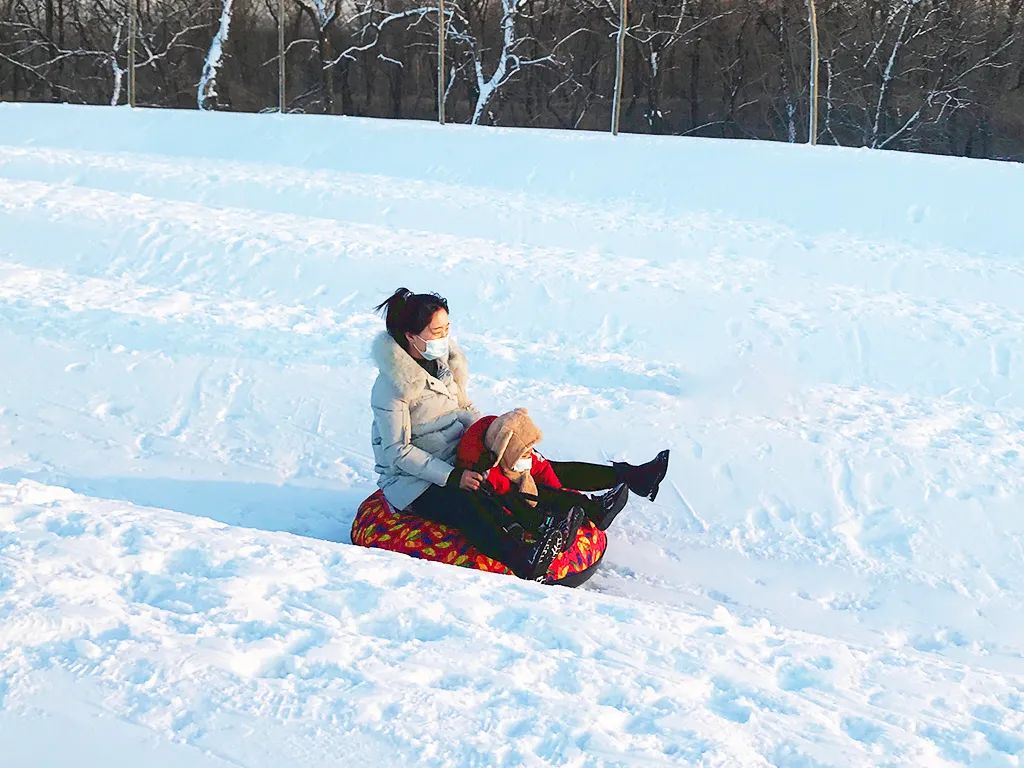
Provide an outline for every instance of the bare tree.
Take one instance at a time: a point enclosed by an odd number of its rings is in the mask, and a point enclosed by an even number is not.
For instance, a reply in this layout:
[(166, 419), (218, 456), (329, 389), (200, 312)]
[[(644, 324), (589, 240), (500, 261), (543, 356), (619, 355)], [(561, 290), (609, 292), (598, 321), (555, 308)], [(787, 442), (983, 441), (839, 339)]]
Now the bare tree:
[[(616, 77), (616, 35), (620, 0), (445, 0), (448, 36), (440, 38), (438, 0), (139, 0), (138, 15), (138, 102), (158, 106), (261, 110), (278, 104), (280, 66), (286, 63), (287, 109), (397, 117), (436, 117), (440, 90), (450, 121), (608, 130)], [(1024, 159), (1024, 0), (816, 0), (821, 44), (821, 142)], [(631, 0), (622, 76), (621, 130), (803, 141), (810, 129), (809, 33), (807, 0)], [(127, 68), (127, 0), (0, 0), (0, 98), (116, 104), (123, 103)], [(444, 72), (437, 72), (440, 41), (450, 48)], [(286, 58), (278, 54), (278, 27), (286, 42)]]
[[(463, 46), (464, 59), (461, 65), (453, 64), (450, 79), (467, 70), (471, 73), (470, 85), (474, 96), (470, 119), (471, 124), (479, 124), (487, 117), (493, 122), (495, 116), (491, 108), (500, 91), (531, 67), (548, 67), (554, 69), (560, 68), (559, 49), (568, 44), (581, 30), (573, 30), (553, 41), (541, 39), (529, 33), (529, 27), (543, 25), (545, 15), (556, 15), (557, 6), (532, 2), (528, 0), (499, 0), (495, 3), (485, 0), (471, 0), (454, 6), (450, 38)], [(493, 45), (487, 45), (489, 38), (496, 38)]]
[[(717, 23), (737, 13), (737, 9), (726, 4), (716, 3), (711, 7), (699, 1), (683, 0), (677, 3), (667, 3), (660, 0), (632, 0), (633, 12), (628, 34), (638, 54), (633, 67), (640, 86), (633, 91), (637, 96), (642, 90), (646, 103), (642, 117), (653, 133), (667, 133), (668, 127), (664, 103), (667, 76), (679, 65), (672, 59), (676, 47), (691, 46), (691, 54), (700, 55), (697, 45), (702, 35)], [(693, 67), (695, 81), (699, 81), (701, 68), (697, 65)]]
[(831, 13), (841, 23), (829, 29), (830, 45), (825, 59), (826, 79), (826, 132), (836, 143), (857, 144), (877, 148), (934, 148), (935, 127), (956, 122), (960, 114), (977, 109), (981, 95), (994, 74), (1012, 65), (1011, 53), (1021, 34), (1015, 15), (1007, 19), (1008, 24), (996, 24), (996, 4), (964, 0), (945, 0), (942, 4), (911, 0), (897, 0), (866, 5), (853, 3)]
[(224, 54), (224, 50), (229, 34), (234, 0), (222, 0), (222, 10), (217, 30), (211, 42), (204, 64), (197, 91), (197, 103), (200, 110), (208, 109), (211, 104), (216, 105), (217, 94), (216, 89), (217, 72), (221, 64)]

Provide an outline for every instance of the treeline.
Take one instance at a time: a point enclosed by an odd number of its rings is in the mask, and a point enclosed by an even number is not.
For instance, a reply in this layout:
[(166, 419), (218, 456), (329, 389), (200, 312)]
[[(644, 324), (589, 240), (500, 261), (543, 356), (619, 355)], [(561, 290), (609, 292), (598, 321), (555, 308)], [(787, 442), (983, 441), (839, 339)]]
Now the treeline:
[[(437, 118), (439, 5), (388, 0), (137, 0), (136, 103), (142, 105), (260, 111), (278, 107), (278, 18), (283, 8), (286, 108), (293, 111), (404, 118)], [(820, 41), (819, 142), (995, 158), (1024, 159), (1024, 0), (817, 0)], [(807, 0), (630, 0), (624, 54), (621, 131), (807, 141), (810, 97), (810, 31)], [(615, 81), (620, 0), (444, 0), (446, 64), (442, 78), (448, 120), (486, 124), (609, 130)], [(128, 0), (0, 0), (0, 95), (1, 99), (109, 104), (126, 102), (128, 47)]]

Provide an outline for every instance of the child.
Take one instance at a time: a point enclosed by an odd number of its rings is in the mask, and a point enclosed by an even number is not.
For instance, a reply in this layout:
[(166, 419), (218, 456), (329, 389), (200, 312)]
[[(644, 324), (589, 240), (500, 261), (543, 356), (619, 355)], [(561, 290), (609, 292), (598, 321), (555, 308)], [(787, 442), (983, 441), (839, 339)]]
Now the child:
[[(556, 462), (547, 460), (535, 450), (543, 435), (524, 408), (518, 408), (500, 416), (486, 416), (473, 423), (463, 435), (457, 449), (456, 466), (462, 470), (473, 470), (485, 476), (479, 492), (481, 502), (492, 501), (501, 506), (492, 514), (490, 504), (481, 504), (481, 514), (499, 515), (492, 522), (508, 537), (522, 541), (527, 565), (516, 570), (520, 577), (542, 579), (553, 559), (575, 544), (578, 529), (585, 520), (605, 531), (625, 505), (630, 491), (653, 501), (667, 472), (670, 451), (663, 450), (652, 460), (639, 466), (617, 461), (608, 466), (577, 462)], [(594, 491), (610, 489), (598, 496), (582, 494), (580, 490)], [(563, 481), (574, 489), (563, 488)]]
[(501, 502), (526, 529), (535, 531), (556, 524), (563, 530), (563, 550), (574, 544), (578, 527), (586, 519), (602, 530), (606, 530), (625, 505), (628, 495), (627, 483), (623, 481), (601, 496), (588, 496), (564, 488), (551, 463), (533, 449), (544, 436), (524, 408), (519, 408), (497, 417), (484, 417), (470, 427), (459, 446), (460, 463), (483, 473), (490, 493), (499, 497)]

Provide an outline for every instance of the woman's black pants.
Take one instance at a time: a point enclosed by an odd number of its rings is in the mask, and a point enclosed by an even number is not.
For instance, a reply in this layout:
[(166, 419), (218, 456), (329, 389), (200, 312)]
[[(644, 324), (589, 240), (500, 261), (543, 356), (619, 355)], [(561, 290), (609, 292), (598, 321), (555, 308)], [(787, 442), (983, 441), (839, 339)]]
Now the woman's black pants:
[[(444, 486), (431, 485), (408, 507), (409, 511), (431, 521), (459, 529), (476, 549), (486, 556), (512, 566), (511, 560), (516, 560), (522, 549), (521, 543), (508, 535), (505, 528), (507, 520), (500, 503), (483, 493)], [(582, 491), (593, 491), (611, 488), (616, 480), (614, 467), (578, 462), (551, 462), (552, 469), (566, 488)], [(542, 487), (538, 489), (541, 500), (558, 508), (578, 503), (580, 495)]]

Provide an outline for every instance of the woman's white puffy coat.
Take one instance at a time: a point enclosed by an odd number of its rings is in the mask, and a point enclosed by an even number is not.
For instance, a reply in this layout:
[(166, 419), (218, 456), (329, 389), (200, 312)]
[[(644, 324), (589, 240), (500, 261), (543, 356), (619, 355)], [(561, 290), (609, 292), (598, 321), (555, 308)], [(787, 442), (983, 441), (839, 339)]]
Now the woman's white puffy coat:
[(480, 417), (468, 398), (466, 389), (468, 374), (466, 358), (454, 341), (450, 339), (448, 356), (438, 361), (438, 377), (432, 376), (384, 331), (373, 341), (372, 356), (380, 371), (371, 392), (371, 407), (373, 412), (372, 443), (379, 486), (390, 504), (397, 509), (404, 509), (424, 492), (430, 484), (444, 485), (454, 468), (454, 457), (459, 440), (467, 427)]

